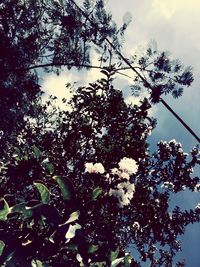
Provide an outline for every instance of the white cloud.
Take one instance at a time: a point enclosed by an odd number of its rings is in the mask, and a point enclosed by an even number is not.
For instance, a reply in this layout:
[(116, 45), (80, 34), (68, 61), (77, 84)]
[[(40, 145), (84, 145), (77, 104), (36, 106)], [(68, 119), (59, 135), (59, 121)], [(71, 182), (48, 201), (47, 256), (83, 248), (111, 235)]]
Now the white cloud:
[(53, 95), (59, 98), (63, 98), (64, 97), (68, 99), (70, 99), (71, 95), (70, 91), (66, 86), (67, 83), (73, 83), (74, 79), (74, 77), (72, 80), (72, 74), (67, 74), (63, 73), (60, 75), (53, 74), (47, 75), (45, 76), (44, 81), (42, 85), (42, 90), (48, 95)]
[(177, 6), (177, 0), (153, 0), (152, 2), (152, 6), (153, 10), (152, 11), (152, 15), (160, 16), (166, 18), (166, 19), (170, 19), (174, 14)]
[[(62, 99), (65, 98), (69, 101), (73, 94), (70, 90), (70, 86), (66, 88), (66, 84), (70, 83), (72, 86), (75, 82), (75, 87), (81, 86), (85, 86), (103, 77), (102, 74), (98, 68), (92, 68), (88, 70), (84, 70), (78, 71), (77, 69), (65, 70), (64, 71), (64, 67), (60, 75), (54, 74), (56, 73), (50, 74), (48, 74), (43, 78), (42, 89), (45, 93), (44, 97), (43, 95), (43, 101), (47, 100), (48, 96), (52, 95), (57, 97), (57, 104), (61, 109), (68, 110), (68, 107), (65, 106), (67, 105), (62, 103)], [(98, 60), (98, 55), (95, 53), (93, 53), (93, 57), (92, 64), (94, 66), (99, 66), (100, 62)]]
[(45, 96), (44, 94), (43, 98), (44, 103), (48, 98), (49, 95), (52, 95), (57, 97), (57, 99), (56, 104), (63, 110), (70, 110), (69, 106), (65, 106), (67, 105), (62, 102), (63, 97), (64, 99), (65, 97), (68, 101), (73, 96), (72, 92), (70, 91), (70, 87), (66, 87), (66, 84), (69, 83), (73, 84), (75, 80), (76, 76), (75, 74), (75, 78), (72, 73), (64, 73), (64, 72), (59, 75), (59, 76), (55, 74), (46, 75), (42, 84), (42, 89), (45, 93)]
[(173, 17), (177, 16), (179, 17), (184, 14), (189, 14), (191, 15), (192, 13), (196, 15), (195, 13), (196, 13), (198, 9), (198, 13), (199, 11), (200, 5), (200, 1), (198, 0), (189, 0), (191, 1), (185, 0), (152, 0), (152, 12), (150, 12), (151, 16), (151, 18), (156, 18), (170, 19)]

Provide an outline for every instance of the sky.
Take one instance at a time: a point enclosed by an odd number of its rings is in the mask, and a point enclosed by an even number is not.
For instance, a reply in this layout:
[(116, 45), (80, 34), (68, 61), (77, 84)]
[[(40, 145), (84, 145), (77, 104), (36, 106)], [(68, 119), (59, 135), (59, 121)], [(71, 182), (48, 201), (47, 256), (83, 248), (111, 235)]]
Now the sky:
[[(111, 11), (113, 18), (119, 25), (122, 24), (123, 16), (130, 13), (132, 16), (132, 21), (127, 30), (125, 36), (125, 41), (123, 53), (127, 57), (133, 54), (136, 48), (141, 48), (151, 40), (155, 40), (159, 50), (169, 51), (174, 58), (178, 58), (183, 62), (185, 66), (189, 65), (193, 67), (193, 71), (195, 79), (191, 87), (185, 89), (183, 96), (175, 101), (171, 96), (163, 97), (166, 101), (182, 118), (193, 130), (200, 137), (200, 87), (200, 32), (199, 28), (200, 22), (200, 0), (107, 0), (107, 8)], [(161, 140), (168, 140), (175, 139), (183, 144), (184, 151), (188, 153), (197, 142), (194, 138), (165, 108), (162, 104), (158, 104), (152, 108), (151, 113), (156, 118), (158, 122), (157, 126), (149, 140), (152, 150), (156, 149), (156, 143)], [(89, 72), (87, 71), (79, 72), (75, 70), (71, 72), (64, 70), (60, 76), (52, 74), (46, 76), (43, 81), (43, 89), (47, 92), (56, 95), (61, 98), (64, 96), (70, 97), (70, 93), (64, 88), (66, 83), (76, 80), (78, 84), (82, 85), (101, 77), (98, 71), (93, 69)], [(183, 244), (183, 250), (180, 256), (186, 258), (186, 267), (200, 267), (200, 226), (196, 224), (187, 228), (185, 236), (182, 240)], [(197, 195), (193, 196), (187, 192), (183, 195), (177, 196), (174, 202), (178, 202), (181, 206), (189, 208), (196, 206), (200, 199)], [(129, 86), (131, 81), (119, 76), (115, 83), (124, 90)], [(130, 96), (126, 101), (139, 101)], [(97, 63), (96, 57), (93, 63)], [(55, 91), (55, 87), (60, 88)]]

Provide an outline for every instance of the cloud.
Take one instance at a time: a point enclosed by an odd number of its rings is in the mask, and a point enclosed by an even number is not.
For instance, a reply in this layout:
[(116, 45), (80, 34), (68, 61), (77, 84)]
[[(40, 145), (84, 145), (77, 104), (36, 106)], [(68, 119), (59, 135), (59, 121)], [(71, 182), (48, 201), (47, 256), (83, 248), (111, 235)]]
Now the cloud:
[(74, 79), (73, 77), (72, 79), (72, 74), (67, 74), (63, 73), (59, 75), (59, 76), (55, 74), (46, 75), (42, 84), (42, 90), (48, 95), (53, 95), (59, 98), (61, 98), (65, 97), (68, 99), (72, 98), (71, 97), (71, 95), (70, 91), (66, 86), (67, 83), (73, 83)]
[(44, 91), (43, 102), (45, 102), (51, 94), (52, 95), (57, 97), (56, 104), (59, 107), (63, 110), (70, 110), (69, 106), (66, 106), (62, 101), (63, 98), (67, 98), (65, 99), (70, 100), (73, 94), (72, 93), (70, 90), (70, 87), (66, 87), (66, 84), (71, 83), (69, 84), (73, 84), (75, 80), (76, 77), (71, 73), (61, 73), (59, 76), (53, 73), (54, 74), (48, 74), (44, 77), (42, 85), (42, 90)]
[(200, 1), (196, 0), (190, 0), (192, 1), (184, 0), (153, 0), (152, 3), (152, 12), (150, 13), (154, 18), (165, 19), (169, 20), (170, 19), (173, 17), (180, 16), (184, 14), (188, 14), (195, 13), (196, 10), (199, 10), (200, 6)]
[(176, 0), (171, 1), (171, 0), (153, 0), (152, 3), (152, 15), (160, 17), (160, 16), (166, 18), (164, 19), (169, 19), (174, 15), (176, 8)]
[[(62, 99), (65, 98), (69, 101), (73, 95), (73, 92), (72, 92), (70, 87), (66, 87), (66, 84), (70, 83), (73, 87), (74, 84), (76, 88), (79, 86), (86, 86), (90, 83), (94, 82), (98, 79), (102, 78), (102, 74), (99, 69), (96, 68), (87, 70), (84, 69), (80, 71), (76, 70), (78, 69), (72, 68), (71, 70), (67, 70), (63, 68), (60, 75), (54, 74), (56, 73), (47, 74), (43, 77), (43, 81), (41, 85), (43, 90), (45, 94), (43, 97), (44, 102), (49, 97), (47, 96), (52, 95), (57, 97), (57, 104), (61, 109), (68, 110), (68, 107), (66, 107), (66, 104), (63, 104)], [(97, 53), (93, 52), (92, 61), (92, 65), (97, 66), (99, 66), (98, 56)]]

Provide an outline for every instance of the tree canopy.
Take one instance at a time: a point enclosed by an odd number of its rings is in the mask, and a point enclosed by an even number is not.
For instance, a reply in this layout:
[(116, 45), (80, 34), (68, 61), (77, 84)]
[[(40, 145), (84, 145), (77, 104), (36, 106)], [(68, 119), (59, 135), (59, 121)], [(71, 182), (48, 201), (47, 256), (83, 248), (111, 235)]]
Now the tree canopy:
[[(180, 61), (174, 60), (165, 52), (159, 52), (156, 47), (149, 46), (143, 55), (134, 55), (128, 60), (122, 55), (120, 41), (127, 26), (127, 21), (118, 29), (105, 9), (103, 1), (84, 1), (81, 9), (72, 1), (13, 1), (3, 1), (0, 7), (1, 18), (0, 23), (1, 46), (0, 53), (0, 85), (1, 95), (0, 110), (2, 117), (0, 124), (1, 135), (0, 140), (1, 153), (0, 170), (0, 265), (5, 266), (141, 266), (146, 262), (150, 266), (185, 266), (180, 262), (175, 263), (174, 256), (182, 248), (178, 237), (184, 233), (186, 225), (200, 221), (200, 206), (190, 210), (181, 210), (178, 206), (171, 210), (169, 206), (172, 195), (186, 190), (196, 192), (200, 190), (199, 178), (193, 175), (193, 168), (200, 163), (198, 147), (193, 148), (190, 154), (184, 153), (181, 144), (174, 140), (168, 142), (160, 141), (156, 153), (149, 151), (148, 137), (156, 126), (156, 120), (149, 116), (149, 110), (153, 104), (159, 102), (162, 95), (170, 93), (176, 98), (183, 93), (183, 87), (191, 84), (193, 80), (191, 68), (184, 68)], [(63, 103), (70, 107), (69, 111), (62, 110), (54, 104), (56, 99), (52, 95), (44, 105), (41, 100), (42, 96), (38, 69), (42, 67), (42, 71), (60, 71), (62, 66), (82, 68), (91, 66), (90, 51), (98, 48), (102, 78), (93, 83), (76, 88), (68, 83), (67, 87), (74, 93), (70, 100), (63, 98)], [(133, 93), (136, 94), (143, 88), (149, 91), (149, 99), (145, 98), (137, 105), (127, 104), (123, 96), (121, 88), (114, 87), (113, 80), (120, 69), (125, 69), (127, 65), (134, 70)]]

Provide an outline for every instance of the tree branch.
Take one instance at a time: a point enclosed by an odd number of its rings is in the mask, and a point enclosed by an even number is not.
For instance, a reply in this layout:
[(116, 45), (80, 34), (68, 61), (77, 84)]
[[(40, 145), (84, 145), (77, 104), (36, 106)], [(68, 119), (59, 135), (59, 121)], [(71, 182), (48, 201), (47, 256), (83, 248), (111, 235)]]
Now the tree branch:
[[(147, 81), (145, 79), (137, 70), (137, 69), (133, 67), (127, 58), (122, 55), (122, 54), (108, 38), (106, 36), (105, 40), (120, 58), (125, 62), (127, 66), (129, 66), (132, 71), (139, 77), (144, 84), (144, 86), (149, 88), (149, 89), (153, 90), (153, 88), (151, 84)], [(186, 123), (175, 113), (172, 109), (164, 100), (160, 98), (160, 101), (181, 123), (196, 139), (199, 143), (200, 141), (200, 139)], [(98, 25), (95, 24), (76, 3), (74, 0), (71, 0), (84, 17), (86, 17), (93, 27), (95, 27), (100, 33), (101, 31), (98, 26)]]

